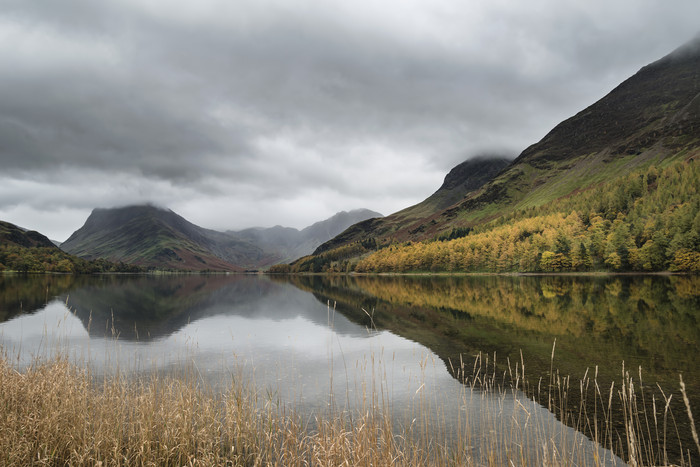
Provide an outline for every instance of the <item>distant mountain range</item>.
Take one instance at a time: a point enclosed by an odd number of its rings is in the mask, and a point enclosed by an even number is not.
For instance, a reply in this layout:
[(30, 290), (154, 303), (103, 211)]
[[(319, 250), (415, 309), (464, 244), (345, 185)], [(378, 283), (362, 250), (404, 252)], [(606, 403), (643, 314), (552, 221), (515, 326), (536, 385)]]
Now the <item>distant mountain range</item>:
[(275, 263), (287, 262), (311, 254), (318, 246), (340, 234), (351, 225), (370, 219), (383, 218), (382, 214), (366, 209), (348, 211), (342, 211), (325, 220), (317, 222), (301, 230), (287, 227), (277, 226), (270, 228), (251, 228), (240, 231), (227, 231), (227, 234), (247, 241), (272, 255)]
[[(389, 246), (419, 241), (429, 243), (465, 235), (469, 232), (483, 232), (479, 249), (459, 242), (418, 250), (415, 246), (375, 254), (362, 264), (365, 271), (446, 270), (568, 270), (580, 268), (596, 268), (657, 270), (692, 263), (691, 259), (677, 260), (676, 253), (692, 258), (700, 254), (700, 232), (690, 226), (697, 210), (693, 202), (692, 184), (696, 183), (697, 163), (692, 164), (700, 154), (700, 40), (699, 36), (667, 56), (643, 68), (596, 103), (556, 126), (539, 142), (527, 148), (509, 164), (502, 160), (468, 161), (454, 169), (437, 192), (420, 204), (383, 218), (359, 223), (319, 247), (311, 257), (301, 259), (291, 265), (291, 271), (313, 271), (330, 269), (351, 270), (358, 259)], [(569, 215), (575, 209), (580, 222), (570, 219), (571, 227), (543, 234), (545, 227), (531, 227), (554, 222), (544, 214)], [(521, 237), (507, 238), (507, 232), (492, 230), (506, 223), (520, 229)], [(503, 248), (513, 249), (521, 247), (529, 250), (505, 254)], [(608, 221), (596, 227), (597, 235), (591, 228), (592, 221), (599, 221)], [(687, 212), (672, 214), (680, 206)], [(548, 262), (554, 255), (562, 262)]]
[(339, 213), (328, 219), (301, 230), (281, 227), (248, 229), (238, 232), (233, 231), (221, 232), (200, 227), (192, 223), (170, 210), (150, 205), (141, 205), (107, 209), (94, 209), (82, 227), (72, 234), (61, 246), (62, 250), (85, 259), (103, 259), (150, 267), (198, 271), (202, 270), (239, 271), (261, 268), (284, 261), (288, 261), (304, 254), (308, 254), (320, 244), (328, 240), (356, 222), (382, 214), (367, 210), (359, 210)]

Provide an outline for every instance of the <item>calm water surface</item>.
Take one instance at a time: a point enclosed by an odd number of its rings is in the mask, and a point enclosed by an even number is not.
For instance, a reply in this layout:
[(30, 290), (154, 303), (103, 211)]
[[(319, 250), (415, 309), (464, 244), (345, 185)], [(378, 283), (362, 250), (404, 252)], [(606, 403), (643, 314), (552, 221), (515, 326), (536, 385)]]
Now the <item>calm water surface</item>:
[[(248, 378), (266, 391), (266, 397), (305, 413), (334, 409), (357, 410), (373, 405), (392, 410), (398, 426), (411, 427), (416, 413), (436, 413), (428, 425), (449, 432), (464, 422), (474, 443), (502, 419), (521, 428), (512, 439), (504, 436), (503, 443), (525, 447), (532, 457), (542, 454), (537, 439), (560, 438), (576, 456), (591, 458), (595, 449), (586, 438), (558, 421), (554, 415), (537, 403), (536, 388), (557, 374), (577, 381), (597, 367), (600, 386), (621, 380), (623, 365), (636, 376), (641, 365), (645, 386), (654, 387), (657, 383), (678, 401), (678, 374), (683, 374), (693, 407), (700, 407), (700, 368), (697, 357), (700, 346), (700, 283), (697, 278), (673, 277), (276, 277), (216, 276), (27, 276), (0, 276), (0, 347), (20, 366), (58, 351), (90, 364), (96, 373), (119, 370), (129, 374), (178, 371), (186, 366), (212, 387), (226, 387), (233, 378)], [(520, 391), (496, 394), (463, 385), (460, 381), (489, 374), (508, 388), (517, 363), (519, 372), (524, 361), (528, 396)], [(611, 465), (616, 461), (609, 453), (603, 452)]]

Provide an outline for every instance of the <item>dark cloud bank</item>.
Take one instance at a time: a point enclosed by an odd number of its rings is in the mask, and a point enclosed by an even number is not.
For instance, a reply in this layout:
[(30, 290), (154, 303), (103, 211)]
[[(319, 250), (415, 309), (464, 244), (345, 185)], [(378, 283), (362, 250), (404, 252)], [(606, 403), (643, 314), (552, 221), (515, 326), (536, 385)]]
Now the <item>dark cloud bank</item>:
[(363, 207), (389, 213), (419, 201), (436, 189), (450, 168), (469, 157), (488, 151), (513, 156), (539, 139), (557, 123), (596, 100), (642, 66), (668, 53), (696, 34), (700, 3), (693, 1), (481, 2), (346, 2), (204, 1), (185, 6), (163, 1), (17, 0), (0, 2), (0, 163), (0, 218), (41, 230), (60, 241), (80, 225), (92, 208), (150, 201), (169, 207), (202, 226), (222, 229), (279, 224), (302, 227), (341, 210)]

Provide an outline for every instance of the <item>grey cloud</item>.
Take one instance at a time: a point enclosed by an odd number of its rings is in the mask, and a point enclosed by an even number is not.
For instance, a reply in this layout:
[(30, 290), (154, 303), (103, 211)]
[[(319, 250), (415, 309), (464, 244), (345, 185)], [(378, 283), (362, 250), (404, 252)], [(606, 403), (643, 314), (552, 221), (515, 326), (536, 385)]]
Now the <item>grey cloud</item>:
[[(12, 65), (0, 67), (0, 159), (5, 177), (55, 177), (57, 173), (74, 173), (72, 188), (91, 181), (84, 174), (109, 186), (112, 180), (132, 180), (130, 199), (179, 203), (178, 190), (203, 204), (223, 205), (227, 196), (251, 204), (296, 199), (299, 203), (325, 189), (327, 200), (351, 199), (388, 214), (385, 207), (374, 205), (391, 198), (399, 210), (435, 190), (450, 167), (484, 150), (515, 155), (558, 123), (599, 98), (640, 67), (672, 50), (696, 33), (700, 5), (693, 1), (575, 2), (537, 0), (507, 4), (440, 1), (423, 4), (399, 2), (338, 3), (312, 0), (296, 4), (273, 1), (203, 1), (174, 6), (168, 2), (65, 0), (0, 0), (0, 62)], [(124, 195), (118, 186), (99, 195), (99, 202), (116, 204)], [(76, 199), (61, 189), (53, 203), (76, 207)], [(0, 209), (11, 201), (0, 198)]]

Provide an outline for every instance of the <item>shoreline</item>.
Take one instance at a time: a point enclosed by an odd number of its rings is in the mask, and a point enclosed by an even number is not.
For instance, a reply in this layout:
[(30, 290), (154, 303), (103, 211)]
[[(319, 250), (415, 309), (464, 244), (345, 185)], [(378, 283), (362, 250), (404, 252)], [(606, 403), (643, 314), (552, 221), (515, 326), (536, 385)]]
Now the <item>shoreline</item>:
[(302, 272), (272, 273), (266, 272), (260, 273), (264, 275), (275, 276), (364, 276), (370, 277), (375, 276), (402, 276), (449, 277), (465, 277), (469, 276), (480, 277), (496, 276), (509, 277), (565, 276), (576, 277), (576, 276), (587, 277), (622, 276), (692, 276), (695, 274), (684, 272), (663, 271), (653, 272), (636, 272), (632, 271), (626, 272), (592, 271), (582, 272), (575, 272), (570, 272), (408, 272), (402, 273), (394, 272), (366, 273), (348, 272), (320, 273)]

